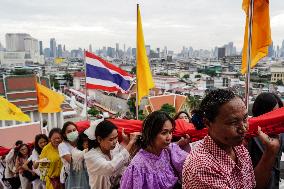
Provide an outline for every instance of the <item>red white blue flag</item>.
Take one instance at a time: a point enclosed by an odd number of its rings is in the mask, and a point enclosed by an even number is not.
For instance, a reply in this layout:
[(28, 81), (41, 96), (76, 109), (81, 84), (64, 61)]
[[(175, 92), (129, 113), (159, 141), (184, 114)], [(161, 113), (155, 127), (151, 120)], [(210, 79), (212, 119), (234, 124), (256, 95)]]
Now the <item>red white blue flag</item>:
[(89, 89), (96, 89), (111, 92), (121, 91), (122, 92), (126, 92), (129, 90), (131, 82), (133, 79), (131, 75), (125, 71), (101, 58), (97, 56), (96, 55), (86, 51), (85, 53), (86, 73), (86, 87)]

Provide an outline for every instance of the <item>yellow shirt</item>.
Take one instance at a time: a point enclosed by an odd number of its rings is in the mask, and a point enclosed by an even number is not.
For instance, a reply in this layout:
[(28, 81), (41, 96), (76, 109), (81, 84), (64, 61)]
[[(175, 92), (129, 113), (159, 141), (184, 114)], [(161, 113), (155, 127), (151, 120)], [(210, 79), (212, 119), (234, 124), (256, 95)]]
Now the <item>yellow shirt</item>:
[(50, 161), (48, 169), (45, 177), (46, 185), (46, 189), (54, 189), (51, 183), (50, 178), (60, 177), (60, 171), (61, 173), (62, 163), (59, 154), (58, 149), (53, 147), (51, 144), (52, 143), (48, 143), (43, 149), (39, 157), (39, 159), (47, 158)]

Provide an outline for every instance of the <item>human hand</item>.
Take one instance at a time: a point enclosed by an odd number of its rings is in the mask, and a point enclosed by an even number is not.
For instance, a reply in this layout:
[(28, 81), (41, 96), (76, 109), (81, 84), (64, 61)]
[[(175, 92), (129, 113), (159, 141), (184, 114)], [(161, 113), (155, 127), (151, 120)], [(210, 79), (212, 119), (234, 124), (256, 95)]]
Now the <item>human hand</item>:
[(262, 143), (265, 147), (265, 152), (271, 154), (277, 154), (279, 152), (280, 146), (279, 136), (277, 135), (273, 136), (269, 136), (263, 132), (262, 132), (260, 127), (258, 127), (258, 136)]
[(188, 145), (191, 141), (191, 139), (189, 135), (187, 134), (186, 133), (185, 138), (183, 137), (181, 137), (179, 141), (176, 143), (181, 147)]

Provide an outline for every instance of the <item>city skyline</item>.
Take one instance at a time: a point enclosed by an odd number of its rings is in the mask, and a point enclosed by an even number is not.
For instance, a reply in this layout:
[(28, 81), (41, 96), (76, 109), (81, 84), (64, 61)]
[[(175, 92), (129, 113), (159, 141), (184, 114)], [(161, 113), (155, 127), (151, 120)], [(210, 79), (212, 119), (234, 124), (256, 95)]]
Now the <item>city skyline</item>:
[[(123, 45), (130, 46), (135, 48), (136, 38), (136, 3), (140, 3), (145, 40), (145, 44), (149, 44), (153, 49), (167, 46), (169, 50), (180, 52), (183, 46), (187, 47), (191, 46), (195, 49), (206, 49), (210, 50), (216, 46), (220, 47), (231, 41), (236, 45), (238, 53), (241, 49), (243, 44), (243, 36), (245, 20), (245, 15), (241, 8), (241, 0), (236, 1), (222, 0), (215, 1), (209, 0), (193, 0), (189, 2), (185, 0), (181, 0), (177, 2), (166, 0), (144, 1), (130, 1), (132, 0), (118, 1), (112, 0), (104, 2), (85, 1), (82, 4), (72, 0), (70, 1), (62, 0), (58, 2), (53, 0), (39, 3), (33, 0), (27, 1), (14, 1), (4, 0), (1, 2), (0, 19), (0, 41), (5, 47), (5, 33), (27, 33), (39, 40), (43, 42), (43, 48), (49, 47), (50, 38), (55, 38), (57, 44), (65, 44), (68, 50), (75, 49), (79, 47), (88, 49), (90, 43), (94, 50), (105, 46), (110, 46), (114, 47), (116, 43)], [(272, 36), (275, 45), (281, 46), (284, 30), (284, 4), (279, 0), (270, 1), (270, 13)]]

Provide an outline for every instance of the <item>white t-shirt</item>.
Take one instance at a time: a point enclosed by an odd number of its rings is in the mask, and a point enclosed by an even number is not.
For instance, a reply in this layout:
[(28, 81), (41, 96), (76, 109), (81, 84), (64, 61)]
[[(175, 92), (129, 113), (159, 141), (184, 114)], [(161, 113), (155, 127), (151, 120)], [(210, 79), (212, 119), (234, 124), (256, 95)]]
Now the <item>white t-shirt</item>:
[(122, 173), (127, 165), (129, 160), (129, 153), (125, 148), (118, 144), (117, 144), (114, 150), (111, 150), (111, 159), (101, 151), (99, 147), (92, 149), (86, 153), (84, 155), (86, 165), (89, 177), (89, 184), (91, 188), (92, 189), (108, 189), (112, 186), (110, 180), (112, 176), (117, 176), (115, 175), (123, 174)]
[[(39, 156), (38, 152), (34, 149), (33, 149), (32, 153), (28, 159), (28, 161), (30, 161), (34, 162), (38, 160), (39, 160)], [(33, 167), (33, 171), (39, 176), (40, 176), (40, 173), (39, 168), (35, 169)]]
[(71, 155), (71, 151), (75, 148), (69, 143), (64, 141), (63, 142), (59, 144), (58, 149), (59, 151), (59, 155), (61, 158), (63, 165), (62, 170), (61, 168), (60, 181), (61, 183), (65, 183), (66, 178), (64, 177), (66, 176), (65, 173), (69, 174), (70, 168), (70, 164), (62, 157), (66, 155)]

